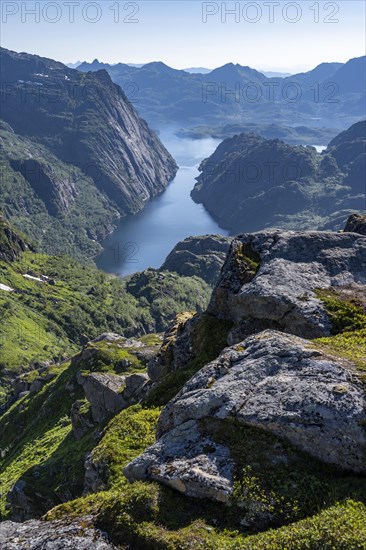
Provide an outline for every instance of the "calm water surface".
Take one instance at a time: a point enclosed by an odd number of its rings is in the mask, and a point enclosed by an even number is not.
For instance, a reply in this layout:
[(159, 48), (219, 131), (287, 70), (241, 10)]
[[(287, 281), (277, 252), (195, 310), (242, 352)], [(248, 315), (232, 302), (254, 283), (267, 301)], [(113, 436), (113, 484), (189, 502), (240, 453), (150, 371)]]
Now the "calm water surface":
[(144, 270), (149, 267), (157, 268), (161, 266), (165, 259), (176, 243), (191, 235), (218, 234), (228, 235), (228, 232), (220, 228), (203, 207), (193, 202), (190, 196), (190, 192), (195, 184), (195, 178), (198, 174), (198, 167), (201, 161), (211, 155), (221, 141), (209, 138), (198, 140), (176, 138), (170, 131), (162, 131), (159, 136), (166, 147), (176, 160), (180, 168), (176, 177), (163, 193), (149, 202), (142, 211), (135, 215), (121, 220), (115, 231), (102, 242), (104, 250), (97, 260), (98, 267), (107, 272), (125, 275)]
[[(159, 132), (159, 136), (180, 167), (176, 177), (163, 193), (149, 202), (142, 211), (135, 215), (122, 219), (113, 233), (102, 243), (104, 250), (97, 260), (98, 267), (106, 272), (127, 275), (150, 267), (159, 268), (172, 248), (180, 241), (192, 235), (217, 234), (227, 235), (228, 231), (221, 228), (208, 213), (203, 206), (193, 202), (190, 196), (190, 192), (195, 184), (195, 177), (199, 174), (198, 167), (201, 161), (211, 155), (221, 141), (210, 138), (195, 140), (187, 138), (178, 138), (169, 130)], [(320, 153), (326, 146), (314, 145)]]

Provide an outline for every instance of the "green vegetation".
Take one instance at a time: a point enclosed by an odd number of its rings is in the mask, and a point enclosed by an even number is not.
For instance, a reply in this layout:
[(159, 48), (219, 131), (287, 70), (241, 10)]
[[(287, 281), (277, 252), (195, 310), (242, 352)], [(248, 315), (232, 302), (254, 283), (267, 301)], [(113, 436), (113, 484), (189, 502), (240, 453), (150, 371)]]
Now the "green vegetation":
[(337, 334), (345, 332), (362, 330), (366, 325), (366, 298), (362, 298), (360, 293), (351, 288), (345, 287), (341, 289), (334, 289), (318, 290), (316, 293), (317, 297), (323, 301), (326, 311), (330, 318), (332, 323), (332, 330), (333, 334)]
[(314, 342), (326, 352), (342, 357), (349, 360), (366, 375), (366, 298), (352, 289), (345, 289), (335, 290), (318, 290), (317, 295), (323, 302), (326, 310), (332, 322), (332, 336), (318, 339)]
[[(227, 345), (227, 335), (231, 326), (230, 322), (221, 320), (206, 314), (202, 314), (197, 318), (197, 322), (193, 325), (191, 337), (192, 346), (195, 351), (195, 356), (185, 367), (169, 372), (169, 364), (167, 374), (159, 381), (149, 394), (146, 401), (148, 405), (160, 406), (165, 404), (174, 397), (187, 381), (206, 364), (216, 358), (219, 354)], [(174, 334), (171, 339), (166, 345), (164, 353), (169, 356), (169, 349), (174, 343)], [(192, 316), (192, 314), (187, 314), (183, 317), (177, 317), (183, 322), (183, 326)]]
[[(44, 146), (29, 138), (22, 137), (12, 132), (9, 126), (0, 122), (0, 163), (1, 167), (0, 208), (16, 229), (24, 232), (29, 238), (38, 243), (39, 249), (49, 254), (68, 255), (93, 265), (92, 258), (103, 250), (97, 241), (103, 238), (113, 227), (110, 220), (117, 220), (119, 216), (117, 211), (96, 187), (92, 179), (83, 174), (78, 167), (63, 163)], [(30, 176), (35, 173), (38, 181), (32, 183), (25, 178), (27, 174), (22, 167), (28, 159), (32, 159), (33, 165), (28, 171)], [(42, 180), (50, 178), (47, 186), (42, 189)], [(54, 193), (48, 191), (51, 185), (55, 187)]]
[[(159, 415), (159, 408), (146, 409), (136, 406), (123, 411), (109, 423), (101, 441), (92, 452), (93, 461), (102, 473), (106, 490), (61, 505), (47, 513), (47, 519), (93, 514), (99, 527), (106, 530), (115, 542), (143, 549), (174, 549), (187, 548), (218, 549), (277, 549), (292, 548), (302, 550), (363, 548), (362, 544), (366, 539), (366, 509), (365, 504), (366, 480), (334, 471), (260, 430), (249, 429), (231, 422), (203, 421), (201, 429), (215, 439), (229, 445), (234, 458), (239, 461), (232, 505), (227, 507), (217, 503), (189, 498), (156, 483), (139, 482), (129, 485), (122, 473), (124, 466), (153, 442), (155, 426)], [(252, 533), (271, 526), (278, 529), (256, 534)], [(288, 462), (277, 459), (285, 451)], [(350, 497), (360, 502), (349, 501)]]
[[(40, 513), (45, 512), (51, 504), (61, 500), (56, 494), (61, 495), (67, 490), (71, 497), (78, 494), (81, 490), (83, 463), (82, 457), (88, 449), (92, 449), (92, 441), (89, 434), (77, 443), (71, 433), (70, 409), (73, 402), (82, 397), (82, 388), (75, 383), (76, 365), (66, 363), (53, 369), (59, 375), (36, 395), (30, 394), (17, 402), (0, 417), (1, 448), (0, 457), (0, 518), (5, 516), (6, 496), (13, 484), (20, 479), (26, 482), (26, 492), (34, 502), (35, 509), (39, 509)], [(41, 498), (35, 495), (35, 485)]]
[[(89, 410), (89, 404), (84, 398), (82, 387), (76, 382), (76, 372), (81, 371), (85, 374), (92, 372), (143, 372), (146, 367), (143, 360), (137, 357), (142, 348), (130, 345), (122, 349), (128, 341), (122, 339), (111, 342), (102, 341), (92, 344), (94, 354), (84, 359), (81, 354), (74, 356), (71, 361), (50, 367), (44, 372), (55, 376), (38, 394), (30, 394), (19, 400), (0, 417), (0, 518), (6, 515), (6, 496), (15, 482), (21, 480), (26, 482), (26, 493), (32, 501), (32, 509), (42, 514), (60, 502), (74, 498), (82, 493), (83, 487), (85, 454), (96, 446), (93, 436), (94, 425), (78, 442), (71, 430), (71, 406), (77, 400), (84, 402), (79, 412), (87, 414)], [(130, 448), (141, 452), (143, 443), (150, 444), (153, 439), (147, 439), (145, 431), (140, 437), (138, 431), (139, 421), (132, 419), (130, 423), (124, 422), (119, 426), (118, 416), (111, 421), (111, 427), (100, 445), (95, 448), (94, 452), (96, 459), (103, 453), (103, 459), (105, 463), (108, 455), (116, 461), (114, 467), (118, 468), (119, 452), (126, 453), (117, 443), (121, 433), (125, 434), (123, 442), (127, 445), (127, 435)], [(157, 418), (157, 412), (144, 411), (146, 418)], [(153, 349), (157, 342), (152, 334), (147, 342)], [(26, 376), (32, 379), (33, 372)], [(145, 346), (147, 337), (142, 339)], [(131, 406), (131, 416), (135, 409)], [(16, 424), (17, 431), (13, 432)]]
[[(176, 314), (187, 309), (200, 310), (204, 309), (208, 301), (210, 290), (205, 282), (195, 277), (182, 277), (174, 273), (149, 271), (134, 276), (130, 282), (117, 277), (107, 275), (97, 269), (80, 264), (76, 261), (62, 256), (49, 256), (28, 251), (12, 263), (0, 261), (0, 272), (1, 282), (18, 292), (5, 292), (0, 290), (0, 315), (3, 320), (0, 327), (1, 360), (0, 365), (0, 386), (6, 385), (6, 380), (11, 376), (30, 369), (34, 363), (49, 360), (57, 361), (76, 352), (82, 344), (104, 332), (111, 331), (128, 337), (164, 331)], [(40, 281), (24, 278), (25, 273), (38, 278), (49, 277)], [(139, 283), (139, 292), (134, 290)]]
[(253, 250), (250, 244), (241, 244), (234, 249), (234, 255), (235, 269), (237, 273), (240, 283), (243, 284), (247, 283), (254, 278), (260, 267), (261, 258), (258, 253)]

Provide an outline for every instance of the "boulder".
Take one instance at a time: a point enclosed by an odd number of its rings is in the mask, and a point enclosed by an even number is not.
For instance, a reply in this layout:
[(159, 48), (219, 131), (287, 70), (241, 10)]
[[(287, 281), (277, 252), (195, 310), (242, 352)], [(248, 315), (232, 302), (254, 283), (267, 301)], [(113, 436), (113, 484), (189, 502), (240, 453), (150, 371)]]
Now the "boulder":
[(126, 376), (125, 381), (125, 388), (123, 394), (124, 399), (129, 400), (133, 399), (134, 396), (136, 400), (138, 394), (144, 395), (143, 389), (149, 380), (149, 375), (142, 373), (137, 373)]
[(4, 550), (28, 550), (32, 549), (53, 550), (112, 550), (115, 548), (108, 540), (105, 534), (95, 528), (90, 517), (86, 517), (71, 521), (70, 519), (50, 522), (34, 520), (21, 523), (15, 523), (10, 521), (0, 522), (0, 547)]
[(352, 214), (348, 219), (347, 223), (345, 227), (344, 232), (351, 232), (358, 233), (364, 235), (366, 235), (366, 215), (364, 214)]
[(156, 479), (188, 495), (223, 500), (227, 499), (232, 489), (230, 454), (228, 450), (207, 439), (207, 435), (199, 430), (199, 424), (208, 419), (228, 420), (269, 433), (317, 459), (341, 469), (365, 473), (366, 434), (364, 428), (366, 417), (366, 399), (364, 385), (353, 364), (338, 357), (325, 355), (314, 343), (296, 336), (270, 330), (266, 330), (224, 350), (218, 358), (201, 369), (167, 405), (160, 416), (157, 432), (158, 440), (125, 468), (124, 473), (129, 480)]
[(325, 310), (324, 304), (317, 294), (317, 290), (334, 288), (339, 289), (355, 285), (357, 291), (361, 293), (365, 290), (366, 276), (366, 237), (353, 233), (315, 232), (297, 232), (277, 230), (241, 235), (234, 240), (217, 285), (213, 293), (207, 312), (219, 318), (231, 320), (235, 326), (229, 339), (229, 344), (238, 342), (250, 334), (269, 328), (280, 330), (307, 338), (313, 338), (330, 335), (332, 328), (331, 321)]
[(233, 470), (234, 463), (230, 458), (230, 452), (227, 447), (213, 442), (209, 437), (202, 437), (196, 422), (192, 420), (188, 420), (167, 433), (139, 457), (125, 467), (124, 474), (131, 481), (149, 479), (155, 480), (171, 487), (188, 496), (200, 498), (209, 498), (222, 502), (228, 502), (232, 488)]
[(98, 423), (103, 422), (110, 414), (116, 414), (126, 407), (127, 403), (122, 396), (121, 393), (125, 385), (125, 377), (109, 373), (90, 373), (85, 376), (79, 371), (77, 377), (78, 383), (83, 386), (86, 397), (90, 403), (93, 420)]

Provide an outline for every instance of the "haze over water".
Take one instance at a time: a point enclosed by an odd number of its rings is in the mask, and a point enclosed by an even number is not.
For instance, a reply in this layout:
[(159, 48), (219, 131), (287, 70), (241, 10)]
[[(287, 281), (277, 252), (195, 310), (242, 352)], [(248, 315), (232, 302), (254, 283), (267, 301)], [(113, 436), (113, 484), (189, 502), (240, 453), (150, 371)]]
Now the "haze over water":
[(189, 195), (195, 183), (195, 177), (199, 174), (198, 167), (201, 161), (211, 155), (221, 141), (210, 138), (195, 140), (175, 137), (170, 129), (159, 132), (159, 137), (178, 163), (179, 167), (178, 173), (173, 181), (162, 194), (148, 202), (143, 210), (137, 214), (123, 219), (119, 223), (115, 231), (104, 240), (103, 244), (104, 250), (97, 260), (98, 267), (109, 273), (117, 273), (121, 275), (127, 275), (150, 267), (159, 268), (173, 247), (180, 241), (192, 235), (217, 234), (228, 235), (227, 231), (221, 228), (211, 217), (202, 205), (194, 203)]

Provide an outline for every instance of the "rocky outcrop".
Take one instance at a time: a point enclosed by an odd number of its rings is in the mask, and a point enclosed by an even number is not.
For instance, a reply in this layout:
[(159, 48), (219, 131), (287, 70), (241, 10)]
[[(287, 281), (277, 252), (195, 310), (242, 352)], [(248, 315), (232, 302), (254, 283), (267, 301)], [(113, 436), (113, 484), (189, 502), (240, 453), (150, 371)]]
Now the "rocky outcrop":
[[(87, 399), (90, 404), (93, 421), (99, 424), (103, 422), (108, 417), (116, 414), (125, 408), (140, 401), (145, 394), (147, 390), (145, 386), (149, 379), (147, 375), (142, 373), (138, 373), (127, 376), (122, 376), (109, 373), (103, 373), (99, 372), (91, 373), (85, 376), (80, 371), (77, 375), (77, 382), (82, 385)], [(77, 419), (80, 421), (80, 414)]]
[(124, 472), (129, 480), (155, 479), (191, 496), (212, 498), (221, 501), (228, 500), (232, 489), (232, 464), (229, 449), (216, 444), (202, 430), (202, 421), (213, 418), (222, 421), (234, 420), (240, 424), (260, 429), (290, 443), (315, 458), (343, 469), (358, 472), (365, 472), (366, 435), (364, 430), (366, 398), (363, 384), (353, 364), (335, 356), (328, 356), (307, 340), (275, 331), (268, 330), (250, 337), (236, 345), (224, 350), (218, 358), (200, 370), (166, 406), (159, 420), (157, 434), (160, 439), (125, 468)]
[(82, 385), (87, 399), (90, 403), (93, 420), (98, 423), (102, 423), (106, 418), (112, 414), (116, 414), (128, 405), (120, 393), (125, 386), (125, 378), (111, 373), (91, 373), (85, 376), (79, 372), (77, 375), (77, 382)]
[(90, 517), (84, 517), (74, 521), (66, 520), (54, 521), (50, 522), (33, 520), (22, 523), (15, 523), (8, 521), (0, 523), (0, 547), (4, 550), (29, 550), (33, 549), (46, 550), (112, 550), (115, 548), (108, 540), (106, 534), (95, 528)]
[(70, 415), (72, 427), (72, 430), (76, 439), (78, 440), (86, 434), (90, 429), (94, 427), (94, 423), (89, 410), (85, 410), (85, 401), (79, 400), (74, 402), (71, 408)]
[[(83, 387), (86, 398), (90, 405), (91, 417), (81, 401), (75, 402), (72, 407), (71, 414), (73, 429), (76, 438), (79, 439), (94, 423), (101, 424), (105, 419), (127, 407), (140, 401), (147, 391), (148, 375), (142, 372), (127, 374), (131, 366), (135, 355), (139, 366), (147, 365), (156, 353), (157, 349), (133, 338), (127, 339), (113, 333), (104, 333), (86, 345), (80, 354), (76, 355), (72, 360), (73, 364), (78, 367), (75, 381)], [(113, 372), (98, 372), (98, 360), (101, 367), (107, 360), (119, 373), (122, 369), (126, 374), (117, 374)], [(119, 358), (118, 351), (126, 352)]]
[(366, 235), (366, 215), (360, 214), (354, 214), (349, 217), (349, 218), (345, 227), (344, 231), (347, 232), (351, 232), (358, 233), (364, 235)]
[(209, 437), (202, 436), (195, 420), (189, 420), (179, 425), (162, 437), (153, 445), (147, 449), (145, 453), (126, 466), (124, 473), (129, 481), (148, 479), (155, 480), (171, 487), (186, 495), (201, 498), (209, 498), (222, 502), (228, 502), (232, 488), (233, 472), (233, 462), (230, 457), (230, 452), (228, 448), (222, 445), (214, 443)]
[(363, 210), (365, 205), (365, 147), (366, 141), (365, 124), (363, 120), (336, 137), (322, 154), (318, 153), (315, 148), (289, 145), (277, 139), (268, 140), (254, 134), (240, 134), (224, 140), (210, 157), (202, 162), (200, 168), (201, 173), (191, 194), (194, 201), (202, 203), (221, 226), (228, 229), (233, 233), (256, 231), (270, 227), (313, 230), (318, 229), (341, 229), (352, 210)]
[(12, 262), (19, 258), (24, 251), (29, 250), (34, 250), (32, 245), (31, 245), (13, 229), (0, 212), (0, 260), (8, 262)]
[(152, 382), (156, 382), (169, 372), (185, 366), (193, 356), (192, 337), (192, 333), (198, 318), (192, 313), (187, 312), (177, 315), (175, 320), (164, 334), (164, 339), (161, 347), (157, 355), (149, 362), (148, 369), (148, 374)]
[(38, 393), (44, 386), (46, 384), (56, 377), (56, 373), (49, 370), (49, 365), (44, 365), (37, 369), (26, 373), (21, 374), (11, 381), (13, 391), (13, 395), (17, 400), (21, 394), (25, 392)]
[(219, 235), (207, 235), (205, 236), (189, 237), (183, 241), (179, 242), (170, 253), (161, 267), (161, 270), (173, 271), (183, 276), (199, 276), (212, 286), (216, 283), (231, 243), (232, 238)]
[(313, 338), (330, 335), (332, 328), (332, 324), (321, 299), (317, 294), (317, 290), (333, 288), (338, 289), (354, 285), (362, 294), (366, 280), (366, 237), (352, 233), (310, 232), (287, 232), (278, 230), (241, 235), (234, 240), (218, 283), (212, 295), (208, 313), (217, 317), (233, 321), (235, 325), (228, 343), (238, 342), (248, 335), (266, 328), (273, 328), (307, 338)]
[(20, 173), (30, 185), (36, 194), (44, 203), (48, 212), (52, 216), (59, 216), (69, 211), (71, 205), (74, 203), (77, 193), (75, 182), (67, 172), (62, 175), (55, 170), (51, 163), (43, 162), (37, 159), (31, 158), (21, 158), (19, 159), (11, 159), (10, 164), (13, 170)]
[[(23, 522), (31, 519), (40, 517), (48, 510), (55, 506), (55, 495), (57, 499), (57, 503), (63, 502), (72, 499), (73, 495), (70, 490), (67, 482), (60, 484), (54, 496), (46, 492), (38, 492), (34, 491), (34, 487), (31, 480), (19, 479), (11, 488), (6, 497), (6, 507), (9, 512), (9, 519), (16, 522)], [(0, 529), (2, 524), (0, 522)]]

